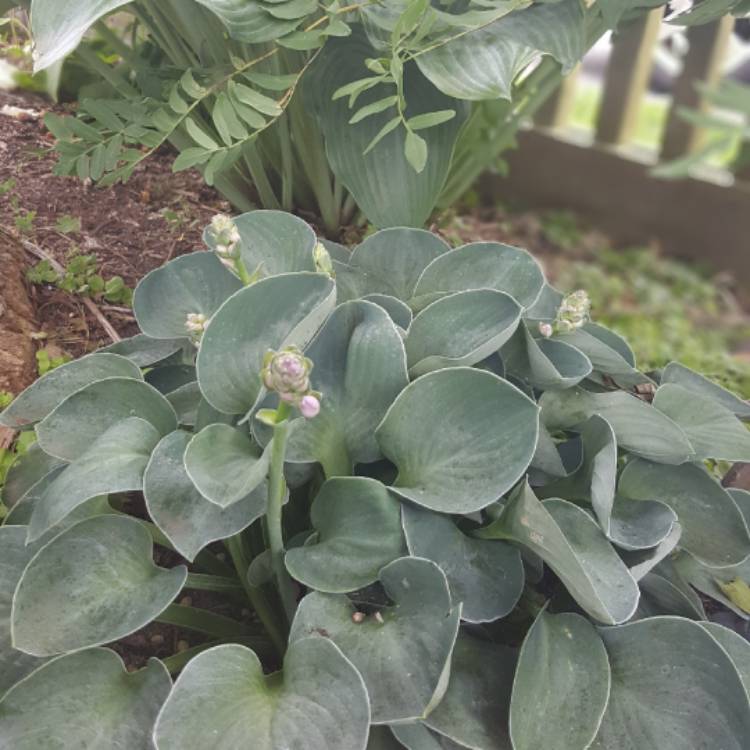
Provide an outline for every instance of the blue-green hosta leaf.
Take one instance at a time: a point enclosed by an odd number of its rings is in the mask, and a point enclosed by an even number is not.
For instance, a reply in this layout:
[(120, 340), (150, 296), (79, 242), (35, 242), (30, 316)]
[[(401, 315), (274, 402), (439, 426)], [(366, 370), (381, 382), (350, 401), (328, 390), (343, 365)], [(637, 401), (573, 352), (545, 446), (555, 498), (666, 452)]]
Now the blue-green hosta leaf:
[(174, 410), (165, 397), (145, 382), (126, 378), (115, 377), (92, 383), (68, 397), (37, 425), (36, 430), (40, 446), (46, 453), (71, 462), (85, 454), (94, 442), (113, 426), (130, 417), (138, 417), (150, 423), (163, 436), (177, 428), (177, 418)]
[(621, 549), (630, 551), (648, 549), (655, 547), (668, 537), (678, 519), (677, 513), (664, 502), (645, 499), (635, 500), (619, 495), (615, 500), (610, 519), (608, 538)]
[(500, 517), (487, 527), (475, 533), (482, 538), (510, 539), (522, 544), (544, 560), (562, 581), (572, 596), (587, 613), (601, 622), (611, 624), (623, 623), (633, 615), (638, 602), (639, 592), (637, 584), (594, 520), (582, 509), (564, 500), (550, 499), (542, 503), (535, 496), (527, 483), (519, 487), (507, 502)]
[(230, 36), (240, 41), (250, 43), (258, 43), (274, 40), (287, 34), (295, 29), (299, 24), (300, 20), (299, 15), (290, 20), (276, 17), (267, 11), (262, 2), (258, 0), (195, 0), (216, 14), (225, 25)]
[(182, 565), (168, 571), (153, 564), (151, 537), (140, 522), (125, 516), (101, 515), (78, 523), (57, 536), (40, 550), (25, 569), (15, 593), (11, 621), (11, 630), (14, 647), (30, 655), (47, 656), (114, 641), (139, 629), (159, 615), (181, 591), (188, 572)]
[(150, 367), (166, 359), (177, 352), (187, 344), (182, 333), (179, 339), (154, 339), (142, 334), (138, 334), (132, 337), (124, 339), (99, 350), (100, 354), (105, 352), (122, 355), (141, 368)]
[(29, 541), (34, 541), (60, 522), (79, 506), (94, 497), (111, 493), (141, 490), (143, 474), (152, 452), (161, 436), (150, 423), (134, 416), (114, 425), (96, 439), (89, 449), (65, 468), (46, 488), (34, 506), (29, 526)]
[(154, 368), (148, 371), (145, 376), (146, 382), (153, 386), (161, 393), (167, 395), (188, 384), (196, 381), (196, 374), (194, 365), (180, 364), (172, 364)]
[(200, 494), (216, 506), (225, 509), (243, 500), (265, 481), (270, 463), (270, 445), (262, 452), (253, 445), (246, 431), (224, 424), (213, 424), (204, 428), (191, 439), (184, 453), (184, 463), (187, 473)]
[(95, 648), (59, 657), (42, 666), (8, 692), (0, 703), (0, 746), (20, 750), (72, 750), (76, 748), (103, 748), (135, 750), (153, 750), (152, 732), (158, 711), (168, 695), (171, 687), (171, 680), (165, 667), (156, 659), (151, 659), (145, 668), (129, 673), (119, 656), (109, 649)]
[(449, 687), (441, 703), (425, 720), (427, 727), (463, 747), (481, 750), (511, 750), (511, 745), (508, 730), (508, 720), (512, 686), (517, 657), (516, 651), (510, 648), (474, 638), (462, 633), (457, 640), (452, 659)]
[(376, 431), (376, 437), (384, 454), (397, 466), (399, 473), (392, 490), (401, 496), (429, 509), (449, 513), (470, 513), (488, 506), (511, 488), (527, 468), (535, 452), (538, 430), (538, 411), (534, 402), (509, 383), (486, 371), (460, 367), (432, 372), (419, 378), (402, 391)]
[(408, 383), (405, 352), (401, 336), (386, 312), (374, 303), (357, 300), (342, 304), (336, 308), (305, 353), (315, 364), (311, 377), (312, 386), (322, 393), (321, 410), (318, 416), (310, 420), (301, 419), (296, 422), (289, 440), (286, 459), (293, 462), (321, 462), (327, 476), (352, 474), (353, 464), (373, 462), (383, 457), (373, 434), (393, 401)]
[(684, 617), (688, 619), (697, 620), (705, 619), (706, 615), (702, 603), (698, 594), (688, 586), (684, 588), (655, 572), (650, 572), (638, 582), (641, 589), (641, 599), (634, 619), (643, 619), (656, 616), (669, 615)]
[(682, 527), (681, 546), (705, 564), (717, 567), (725, 567), (739, 564), (750, 555), (750, 536), (742, 514), (730, 494), (701, 467), (691, 464), (675, 467), (670, 467), (638, 459), (627, 464), (620, 478), (618, 490), (623, 496), (636, 500), (657, 499), (674, 510)]
[(701, 624), (724, 649), (729, 655), (737, 670), (750, 700), (750, 642), (737, 633), (717, 623), (711, 622), (701, 622)]
[(309, 588), (330, 593), (347, 593), (366, 586), (377, 581), (381, 568), (406, 553), (401, 526), (399, 503), (380, 482), (364, 477), (340, 477), (326, 481), (311, 506), (311, 523), (317, 533), (305, 545), (291, 549), (286, 553), (285, 564), (292, 576)]
[(521, 649), (513, 686), (510, 711), (510, 731), (514, 750), (535, 750), (546, 747), (554, 747), (558, 750), (580, 750), (588, 747), (597, 734), (609, 698), (611, 674), (605, 647), (594, 626), (582, 616), (575, 614), (552, 615), (542, 610), (527, 634)]
[(370, 716), (366, 690), (360, 675), (335, 645), (325, 638), (304, 638), (291, 644), (285, 655), (283, 672), (265, 676), (261, 663), (253, 651), (238, 644), (220, 645), (203, 652), (190, 661), (179, 677), (158, 718), (154, 736), (158, 750), (185, 750), (189, 748), (215, 747), (218, 737), (225, 748), (252, 748), (256, 750), (279, 750), (283, 748), (304, 748), (308, 750), (365, 750)]
[(738, 673), (728, 654), (702, 626), (689, 620), (673, 617), (656, 617), (600, 631), (607, 649), (612, 671), (612, 686), (609, 704), (603, 719), (599, 735), (591, 747), (596, 750), (626, 750), (651, 747), (661, 750), (683, 750), (687, 748), (722, 748), (726, 750), (743, 750), (750, 735), (750, 707)]
[(712, 398), (737, 416), (742, 419), (750, 419), (750, 402), (743, 400), (735, 394), (727, 390), (696, 372), (677, 362), (670, 362), (663, 370), (661, 378), (661, 385), (670, 383), (678, 385), (698, 395)]
[(0, 696), (39, 666), (43, 661), (38, 657), (29, 655), (15, 649), (11, 646), (10, 621), (13, 595), (24, 570), (39, 548), (35, 545), (26, 546), (26, 529), (21, 526), (6, 526), (0, 528), (0, 585)]
[(33, 488), (51, 472), (64, 465), (64, 462), (45, 453), (35, 442), (26, 452), (17, 458), (11, 466), (5, 478), (5, 482), (0, 490), (3, 504), (8, 508), (12, 508), (23, 500)]
[(417, 65), (439, 90), (460, 99), (479, 100), (511, 97), (511, 87), (516, 76), (531, 62), (544, 54), (549, 54), (560, 62), (564, 70), (569, 71), (583, 56), (586, 50), (583, 7), (579, 0), (562, 0), (558, 2), (537, 4), (530, 8), (513, 12), (482, 28), (459, 36), (455, 39), (417, 57)]
[(305, 597), (300, 604), (292, 628), (290, 643), (314, 634), (326, 634), (352, 662), (364, 679), (370, 699), (373, 723), (385, 723), (423, 718), (436, 706), (445, 691), (449, 664), (460, 621), (460, 605), (453, 607), (445, 576), (434, 563), (420, 558), (400, 558), (380, 570), (380, 580), (394, 605), (379, 610), (360, 621), (355, 615), (357, 608), (346, 596), (313, 592)]
[(404, 302), (410, 300), (419, 277), (426, 267), (439, 256), (451, 249), (439, 236), (425, 230), (398, 227), (379, 231), (373, 234), (355, 248), (349, 261), (349, 265), (357, 277), (357, 284), (360, 295), (376, 293), (394, 296)]
[[(242, 260), (248, 272), (252, 275), (257, 273), (260, 278), (284, 273), (305, 271), (312, 272), (316, 270), (313, 253), (317, 240), (314, 232), (307, 223), (293, 215), (285, 212), (272, 210), (256, 210), (233, 218), (241, 237), (240, 250)], [(215, 248), (215, 242), (209, 226), (204, 233), (204, 240), (209, 247)]]
[(177, 258), (150, 272), (137, 285), (133, 300), (133, 310), (139, 325), (144, 334), (155, 339), (172, 339), (189, 336), (186, 323), (188, 314), (204, 314), (208, 320), (230, 296), (243, 287), (241, 281), (225, 267), (213, 252), (195, 252)]
[(680, 464), (695, 457), (693, 448), (684, 432), (675, 422), (647, 403), (625, 392), (594, 393), (577, 388), (559, 392), (546, 392), (540, 400), (542, 421), (551, 430), (572, 428), (584, 422), (596, 413), (609, 422), (617, 439), (618, 446), (636, 455), (664, 464)]
[(190, 561), (210, 542), (227, 538), (240, 532), (264, 513), (266, 506), (266, 488), (263, 484), (243, 499), (224, 509), (207, 500), (198, 491), (186, 472), (183, 462), (183, 457), (191, 436), (183, 431), (175, 431), (162, 439), (153, 452), (143, 477), (143, 489), (147, 509), (152, 520), (171, 542), (177, 551)]
[(174, 409), (180, 425), (190, 426), (194, 426), (198, 417), (198, 411), (202, 402), (204, 401), (197, 381), (193, 381), (182, 386), (167, 394), (167, 399)]
[(62, 59), (76, 48), (86, 32), (97, 20), (116, 9), (127, 4), (127, 0), (32, 0), (31, 8), (32, 20), (32, 33), (35, 49), (35, 70), (41, 70)]
[(471, 366), (485, 359), (500, 348), (511, 336), (518, 325), (521, 315), (521, 308), (515, 300), (507, 294), (489, 289), (480, 289), (456, 293), (439, 299), (429, 305), (414, 318), (405, 341), (410, 376), (415, 377), (437, 369), (453, 366)]
[(683, 429), (695, 451), (697, 459), (715, 458), (730, 461), (750, 461), (750, 432), (731, 411), (717, 400), (706, 394), (696, 392), (677, 384), (667, 383), (659, 387), (653, 399), (653, 406), (669, 417)]
[(396, 724), (389, 729), (399, 742), (397, 748), (404, 747), (408, 750), (465, 750), (465, 746), (459, 745), (448, 738), (429, 729), (422, 723)]
[(620, 551), (621, 556), (628, 567), (632, 576), (637, 582), (672, 553), (676, 547), (682, 534), (682, 527), (675, 521), (670, 532), (656, 547), (630, 551)]
[(636, 9), (640, 9), (658, 7), (666, 4), (666, 0), (599, 0), (596, 7), (610, 28), (616, 29), (621, 20), (629, 13)]
[(65, 399), (80, 389), (97, 381), (112, 377), (124, 377), (142, 381), (141, 370), (129, 360), (119, 355), (106, 353), (95, 353), (63, 365), (49, 372), (37, 380), (17, 397), (0, 415), (0, 424), (17, 429), (33, 424), (43, 419)]
[(400, 334), (404, 336), (412, 322), (413, 316), (412, 312), (408, 305), (397, 298), (392, 296), (376, 293), (372, 293), (362, 297), (363, 301), (368, 301), (378, 305), (384, 309), (398, 329)]
[[(429, 147), (426, 165), (419, 174), (404, 158), (406, 131), (398, 126), (386, 135), (365, 155), (365, 150), (382, 129), (396, 114), (395, 108), (372, 115), (354, 124), (348, 124), (352, 114), (345, 99), (332, 101), (333, 94), (338, 88), (366, 75), (364, 59), (378, 56), (363, 34), (354, 33), (346, 38), (329, 40), (303, 81), (303, 94), (307, 97), (309, 109), (316, 114), (325, 138), (328, 161), (333, 171), (353, 196), (365, 215), (376, 227), (407, 226), (423, 227), (436, 204), (450, 168), (455, 142), (468, 113), (465, 105), (442, 94), (428, 83), (414, 64), (406, 64), (404, 86), (408, 117), (452, 108), (458, 114), (449, 121), (420, 132)], [(384, 97), (380, 86), (362, 94), (357, 103), (362, 107)]]
[(412, 555), (430, 559), (438, 565), (447, 577), (453, 600), (462, 603), (462, 619), (473, 623), (490, 622), (506, 616), (515, 606), (523, 591), (524, 573), (519, 550), (503, 541), (477, 539), (466, 535), (459, 530), (450, 517), (405, 504), (402, 507), (403, 526), (409, 551)]
[(308, 273), (289, 273), (265, 279), (242, 289), (225, 302), (215, 315), (203, 336), (197, 360), (198, 379), (205, 398), (217, 410), (227, 414), (245, 414), (251, 410), (263, 392), (260, 376), (263, 357), (269, 349), (279, 350), (286, 345), (306, 346), (335, 305), (335, 285), (328, 276)]
[(478, 242), (465, 245), (443, 254), (427, 266), (417, 282), (411, 304), (414, 309), (421, 309), (434, 300), (448, 293), (476, 289), (493, 289), (509, 294), (524, 308), (533, 304), (541, 292), (544, 282), (543, 272), (535, 259), (524, 250), (497, 242)]
[(539, 338), (533, 336), (525, 323), (522, 323), (502, 350), (501, 355), (508, 372), (535, 388), (545, 390), (566, 389), (576, 385), (592, 373), (592, 364), (588, 357), (577, 348), (563, 340)]

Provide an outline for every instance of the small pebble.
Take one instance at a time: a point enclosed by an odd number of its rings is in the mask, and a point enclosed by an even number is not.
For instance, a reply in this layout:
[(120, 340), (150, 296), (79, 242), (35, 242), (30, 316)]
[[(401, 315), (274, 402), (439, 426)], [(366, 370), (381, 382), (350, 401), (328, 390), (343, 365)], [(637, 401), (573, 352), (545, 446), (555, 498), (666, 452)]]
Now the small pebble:
[(361, 624), (365, 619), (365, 614), (361, 612), (358, 611), (353, 613), (351, 617), (352, 621), (356, 624)]
[(164, 643), (164, 636), (160, 634), (156, 634), (152, 636), (150, 640), (152, 644), (156, 646), (161, 645)]
[(192, 604), (192, 599), (190, 596), (186, 596), (181, 599), (179, 603), (184, 606), (191, 606)]
[(188, 650), (189, 648), (189, 643), (185, 640), (179, 640), (177, 643), (177, 651), (180, 652), (184, 652)]

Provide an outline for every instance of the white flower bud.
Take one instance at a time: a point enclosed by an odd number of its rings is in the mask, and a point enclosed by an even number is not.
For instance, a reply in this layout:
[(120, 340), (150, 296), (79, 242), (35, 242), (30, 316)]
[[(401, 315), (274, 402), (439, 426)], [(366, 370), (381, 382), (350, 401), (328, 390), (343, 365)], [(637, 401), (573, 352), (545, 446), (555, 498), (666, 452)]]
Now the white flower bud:
[(187, 316), (185, 326), (188, 332), (195, 335), (199, 335), (204, 332), (207, 325), (207, 315), (200, 313), (189, 313)]
[(545, 338), (551, 337), (554, 331), (553, 327), (551, 324), (544, 322), (539, 322), (539, 331), (541, 335)]

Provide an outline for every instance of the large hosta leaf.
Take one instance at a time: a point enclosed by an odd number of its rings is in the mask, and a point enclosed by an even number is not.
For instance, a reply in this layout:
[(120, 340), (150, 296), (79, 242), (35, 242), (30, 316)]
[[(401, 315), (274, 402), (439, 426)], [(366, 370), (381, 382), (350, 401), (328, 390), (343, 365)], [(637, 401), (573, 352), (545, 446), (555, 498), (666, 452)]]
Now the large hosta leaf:
[(321, 412), (314, 420), (298, 420), (291, 434), (286, 459), (298, 462), (321, 462), (327, 476), (351, 474), (354, 463), (377, 461), (382, 456), (374, 435), (375, 429), (398, 394), (408, 383), (405, 354), (401, 336), (386, 312), (374, 303), (358, 300), (345, 303), (336, 308), (308, 349), (307, 355), (315, 364), (311, 378), (314, 388), (323, 394)]
[(664, 750), (684, 750), (688, 748), (721, 748), (725, 750), (743, 750), (750, 735), (750, 706), (737, 670), (726, 652), (702, 626), (689, 620), (672, 617), (658, 617), (600, 631), (609, 656), (612, 673), (612, 686), (609, 704), (603, 719), (600, 732), (592, 748), (599, 750), (631, 750), (645, 748)]
[(209, 320), (225, 300), (242, 287), (241, 281), (225, 267), (213, 252), (195, 252), (177, 258), (152, 271), (141, 280), (134, 293), (133, 307), (139, 326), (145, 335), (157, 339), (172, 339), (189, 336), (186, 322), (188, 314), (202, 314)]
[(292, 576), (310, 588), (331, 593), (347, 593), (375, 582), (384, 566), (405, 553), (400, 517), (400, 504), (379, 481), (362, 477), (341, 477), (327, 481), (316, 496), (311, 509), (311, 520), (317, 535), (303, 546), (290, 549), (286, 554), (285, 563)]
[(462, 634), (457, 640), (452, 660), (449, 688), (439, 706), (425, 719), (425, 724), (431, 729), (464, 747), (480, 750), (511, 750), (508, 728), (509, 707), (517, 654), (511, 648), (484, 641)]
[(45, 417), (66, 398), (85, 386), (96, 381), (111, 377), (126, 377), (138, 380), (142, 379), (140, 369), (129, 360), (119, 355), (106, 353), (95, 353), (56, 368), (37, 380), (17, 397), (0, 415), (0, 424), (16, 429), (38, 422)]
[(560, 392), (547, 392), (541, 397), (542, 420), (550, 430), (567, 429), (583, 423), (596, 413), (609, 422), (613, 429), (619, 446), (636, 455), (665, 464), (680, 464), (694, 457), (693, 448), (683, 430), (672, 420), (650, 405), (625, 392), (594, 393), (578, 388)]
[(448, 293), (476, 289), (494, 289), (510, 295), (524, 308), (533, 304), (540, 294), (544, 283), (543, 273), (537, 261), (527, 252), (518, 248), (495, 242), (478, 242), (462, 246), (440, 256), (427, 267), (420, 277), (415, 288), (412, 306), (420, 309), (430, 302)]
[(373, 724), (424, 718), (443, 697), (449, 662), (458, 630), (461, 606), (452, 607), (447, 581), (438, 567), (432, 562), (418, 558), (401, 558), (384, 567), (380, 573), (380, 580), (394, 605), (379, 609), (360, 620), (355, 614), (358, 608), (346, 596), (312, 593), (303, 599), (295, 617), (290, 638), (291, 642), (315, 634), (323, 634), (332, 639), (362, 674), (369, 693)]
[(542, 610), (527, 635), (520, 652), (513, 688), (510, 712), (510, 731), (514, 750), (535, 750), (546, 747), (554, 747), (560, 750), (580, 750), (589, 746), (596, 736), (608, 701), (610, 688), (610, 669), (604, 644), (593, 625), (587, 619), (575, 614), (552, 615)]
[(148, 623), (163, 611), (181, 590), (188, 573), (183, 565), (166, 571), (152, 562), (152, 544), (149, 534), (139, 521), (123, 516), (103, 515), (82, 521), (56, 537), (41, 549), (25, 569), (14, 598), (12, 616), (12, 638), (15, 647), (31, 655), (47, 656), (113, 641), (131, 633)]
[(262, 485), (245, 498), (227, 508), (222, 508), (203, 497), (189, 478), (183, 463), (183, 456), (191, 436), (183, 431), (175, 431), (162, 439), (155, 449), (143, 476), (143, 489), (147, 508), (151, 518), (180, 554), (192, 561), (200, 550), (213, 541), (227, 538), (238, 533), (263, 514), (266, 506), (266, 487)]
[(48, 67), (65, 56), (76, 48), (90, 26), (103, 16), (118, 8), (127, 4), (127, 0), (32, 0), (31, 8), (32, 22), (32, 31), (35, 47), (35, 69), (40, 70)]
[(466, 513), (479, 510), (489, 505), (511, 488), (527, 468), (535, 451), (538, 429), (537, 405), (516, 388), (489, 372), (460, 367), (437, 371), (418, 378), (399, 395), (375, 434), (384, 454), (398, 467), (399, 473), (392, 491), (418, 504), (439, 512)]
[(291, 273), (268, 278), (244, 288), (228, 299), (215, 315), (203, 336), (197, 360), (198, 379), (205, 398), (217, 410), (227, 414), (245, 414), (255, 405), (262, 391), (260, 376), (263, 356), (270, 349), (276, 350), (290, 344), (305, 347), (335, 304), (335, 287), (330, 278), (321, 274)]
[(19, 526), (6, 526), (0, 529), (0, 615), (0, 697), (17, 682), (38, 667), (42, 661), (39, 657), (31, 656), (15, 649), (11, 646), (10, 624), (12, 600), (16, 587), (26, 566), (38, 549), (35, 545), (26, 546), (26, 528)]
[(578, 0), (561, 0), (557, 2), (537, 4), (530, 8), (511, 13), (478, 30), (459, 35), (456, 39), (416, 57), (421, 70), (441, 91), (461, 99), (479, 100), (511, 97), (511, 87), (516, 76), (531, 62), (543, 54), (549, 54), (558, 60), (565, 70), (570, 70), (582, 57), (586, 49), (583, 6)]
[(99, 350), (99, 352), (106, 352), (118, 354), (128, 359), (139, 367), (143, 368), (151, 366), (166, 359), (177, 352), (188, 344), (183, 336), (176, 339), (153, 339), (141, 333), (110, 345)]
[(209, 501), (224, 509), (244, 499), (264, 482), (270, 462), (270, 446), (261, 452), (251, 441), (246, 431), (224, 424), (210, 424), (191, 439), (185, 451), (184, 462), (188, 475), (199, 492)]
[(520, 320), (521, 308), (515, 300), (507, 294), (489, 289), (460, 292), (439, 299), (429, 305), (414, 318), (405, 341), (410, 376), (415, 377), (440, 368), (461, 365), (471, 366), (485, 359), (499, 349), (512, 335)]
[[(307, 271), (312, 272), (316, 270), (313, 253), (317, 240), (314, 232), (307, 223), (293, 215), (285, 212), (272, 210), (256, 210), (233, 218), (241, 237), (240, 250), (241, 258), (248, 272), (252, 275), (257, 274), (259, 278), (291, 272)], [(204, 233), (204, 241), (213, 248), (216, 243), (208, 227)]]
[(285, 656), (283, 672), (265, 676), (259, 660), (253, 651), (241, 645), (231, 644), (216, 646), (195, 657), (182, 672), (158, 719), (155, 734), (157, 750), (180, 750), (215, 747), (218, 740), (224, 748), (252, 748), (256, 750), (279, 750), (283, 748), (304, 748), (308, 750), (365, 750), (370, 715), (366, 690), (356, 669), (329, 640), (316, 637), (303, 639), (291, 644)]
[(691, 390), (680, 385), (668, 383), (660, 386), (655, 395), (653, 402), (654, 407), (668, 416), (683, 429), (694, 449), (698, 459), (714, 458), (730, 461), (750, 461), (750, 432), (737, 418), (732, 411), (711, 396)]
[(728, 409), (738, 417), (744, 419), (750, 419), (750, 402), (746, 401), (694, 371), (677, 362), (671, 362), (663, 370), (661, 380), (662, 385), (670, 383), (679, 385), (698, 395), (709, 397), (716, 401)]
[(732, 497), (701, 467), (690, 464), (677, 467), (670, 467), (638, 459), (628, 463), (620, 477), (619, 492), (625, 496), (637, 500), (657, 499), (674, 509), (682, 529), (681, 546), (707, 565), (718, 567), (735, 565), (741, 562), (750, 555), (750, 536), (743, 516)]
[(61, 460), (48, 455), (39, 447), (38, 443), (34, 443), (25, 453), (17, 457), (6, 474), (4, 484), (0, 489), (2, 502), (8, 509), (23, 501), (28, 494), (46, 475), (65, 464)]
[(717, 623), (709, 622), (700, 623), (728, 653), (736, 668), (750, 700), (750, 642), (736, 632)]
[(112, 426), (81, 456), (65, 468), (45, 489), (34, 506), (29, 526), (29, 541), (36, 540), (79, 506), (95, 496), (118, 492), (136, 491), (142, 488), (143, 473), (152, 451), (160, 439), (159, 433), (151, 424), (140, 418), (132, 417)]
[(163, 436), (177, 428), (177, 419), (174, 409), (163, 395), (145, 382), (125, 378), (115, 377), (92, 383), (68, 397), (37, 425), (36, 430), (40, 445), (46, 453), (71, 462), (85, 454), (95, 441), (113, 426), (131, 417), (138, 417), (150, 423)]
[(171, 682), (167, 669), (157, 660), (152, 658), (144, 668), (130, 674), (118, 655), (109, 649), (95, 648), (56, 658), (38, 669), (5, 695), (0, 704), (0, 746), (17, 750), (70, 750), (88, 748), (109, 748), (113, 750), (153, 750), (152, 730), (159, 710), (170, 691)]
[(511, 545), (501, 541), (477, 539), (460, 532), (450, 517), (405, 504), (402, 508), (403, 525), (410, 554), (433, 560), (447, 576), (453, 600), (462, 602), (462, 619), (472, 623), (488, 622), (504, 617), (514, 608), (523, 591), (524, 573), (519, 551)]
[[(450, 121), (420, 132), (428, 147), (428, 156), (425, 168), (418, 174), (404, 157), (405, 131), (401, 126), (388, 133), (367, 155), (363, 153), (382, 128), (397, 115), (395, 108), (365, 118), (350, 126), (349, 121), (356, 110), (350, 110), (344, 97), (332, 102), (332, 95), (340, 87), (369, 75), (362, 61), (378, 55), (362, 33), (356, 33), (344, 39), (331, 39), (326, 44), (314, 66), (305, 77), (304, 92), (321, 125), (326, 141), (326, 151), (331, 169), (348, 189), (368, 219), (377, 227), (404, 226), (422, 226), (434, 208), (448, 173), (456, 140), (467, 113), (465, 105), (442, 94), (428, 83), (414, 64), (407, 64), (405, 71), (405, 96), (407, 103), (406, 117), (453, 108), (458, 113)], [(374, 102), (392, 91), (376, 88), (362, 94), (356, 103), (358, 108)]]
[(582, 509), (562, 499), (551, 499), (542, 503), (535, 497), (528, 484), (519, 487), (507, 502), (500, 517), (490, 525), (476, 533), (483, 538), (510, 539), (521, 543), (544, 560), (563, 582), (572, 596), (587, 613), (604, 623), (613, 624), (624, 622), (632, 616), (637, 605), (639, 594), (638, 586), (594, 520)]

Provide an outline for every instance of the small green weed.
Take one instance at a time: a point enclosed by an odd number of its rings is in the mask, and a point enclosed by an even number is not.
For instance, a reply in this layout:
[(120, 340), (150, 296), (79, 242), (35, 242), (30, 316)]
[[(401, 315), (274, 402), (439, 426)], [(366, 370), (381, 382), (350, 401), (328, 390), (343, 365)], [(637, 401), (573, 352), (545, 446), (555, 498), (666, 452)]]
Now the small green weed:
[(81, 221), (79, 217), (76, 217), (66, 214), (61, 216), (57, 219), (56, 226), (57, 231), (63, 234), (75, 234), (81, 232)]
[(64, 353), (58, 356), (52, 355), (45, 347), (36, 352), (37, 367), (38, 373), (40, 377), (68, 362), (73, 358), (69, 355)]

